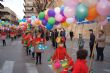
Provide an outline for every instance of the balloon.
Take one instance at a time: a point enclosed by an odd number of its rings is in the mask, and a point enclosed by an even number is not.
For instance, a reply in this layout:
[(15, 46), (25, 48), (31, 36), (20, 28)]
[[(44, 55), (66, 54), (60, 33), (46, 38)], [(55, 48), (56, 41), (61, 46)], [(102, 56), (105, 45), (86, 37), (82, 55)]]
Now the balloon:
[(65, 22), (63, 22), (62, 24), (62, 28), (63, 26), (64, 28), (69, 26), (70, 25)]
[(80, 18), (80, 19), (76, 17), (74, 18), (78, 21), (76, 22), (81, 22), (85, 20), (85, 18)]
[(76, 20), (73, 18), (67, 18), (66, 21), (69, 25), (70, 24), (74, 22)]
[(24, 18), (23, 17), (22, 22), (26, 22), (26, 18)]
[(106, 18), (104, 21), (100, 21), (98, 24), (103, 26), (107, 25), (108, 21)]
[(64, 10), (61, 10), (60, 13), (62, 16), (66, 16), (64, 14)]
[(47, 23), (46, 26), (47, 29), (50, 30), (53, 28), (53, 25), (51, 25)]
[(55, 15), (55, 11), (51, 9), (52, 10), (48, 10), (48, 16), (50, 17), (54, 17)]
[(62, 23), (66, 21), (66, 18), (64, 16), (61, 22), (62, 22)]
[(55, 18), (51, 17), (48, 19), (48, 23), (51, 25), (54, 25), (55, 23)]
[(61, 22), (56, 21), (55, 24), (56, 25), (57, 25)]
[(106, 0), (100, 0), (98, 4), (97, 5), (97, 12), (102, 16), (108, 16), (110, 13), (110, 2), (109, 2)]
[(76, 6), (79, 2), (78, 0), (64, 0), (64, 6), (71, 7), (72, 8)]
[(88, 15), (86, 19), (90, 21), (94, 20), (98, 15), (96, 8), (96, 6), (89, 8), (88, 13)]
[(64, 9), (64, 15), (69, 18), (69, 17), (73, 17), (75, 14), (75, 8), (71, 8), (67, 7)]
[(42, 23), (45, 27), (47, 23), (47, 21), (45, 19), (43, 21), (42, 19)]
[(75, 15), (77, 19), (83, 19), (87, 17), (88, 15), (88, 7), (87, 6), (83, 4), (79, 4), (76, 9), (76, 14)]
[(47, 15), (45, 15), (45, 19), (48, 20), (49, 16)]
[(61, 22), (63, 18), (64, 17), (60, 14), (56, 14), (55, 17), (56, 21)]
[(64, 10), (64, 6), (63, 4), (60, 8), (60, 10)]
[(31, 19), (29, 17), (27, 20), (28, 23), (31, 23)]
[(60, 13), (60, 9), (61, 8), (57, 7), (53, 10), (55, 10), (55, 13)]
[(98, 2), (98, 0), (80, 0), (81, 2), (90, 7), (95, 6)]
[(41, 24), (41, 21), (38, 19), (36, 19), (35, 22), (38, 26), (39, 25)]
[(36, 16), (31, 16), (31, 20), (35, 20), (36, 18)]
[(40, 12), (39, 15), (39, 19), (43, 19), (45, 17), (45, 13), (44, 12)]

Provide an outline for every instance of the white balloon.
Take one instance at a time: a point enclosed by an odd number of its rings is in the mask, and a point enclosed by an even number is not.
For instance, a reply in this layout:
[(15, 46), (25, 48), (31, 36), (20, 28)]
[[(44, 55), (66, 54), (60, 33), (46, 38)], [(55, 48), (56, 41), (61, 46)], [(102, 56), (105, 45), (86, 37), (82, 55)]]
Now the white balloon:
[(66, 22), (69, 24), (73, 23), (75, 19), (73, 18), (68, 18), (67, 17)]
[(53, 10), (55, 10), (55, 13), (60, 13), (60, 9), (61, 8), (57, 7)]

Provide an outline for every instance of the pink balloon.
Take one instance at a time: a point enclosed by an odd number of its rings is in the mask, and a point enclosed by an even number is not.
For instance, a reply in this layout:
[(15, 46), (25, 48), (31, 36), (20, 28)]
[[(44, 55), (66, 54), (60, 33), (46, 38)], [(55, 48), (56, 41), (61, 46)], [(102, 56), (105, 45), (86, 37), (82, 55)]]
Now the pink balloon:
[(64, 17), (60, 14), (56, 14), (55, 17), (56, 21), (57, 21), (61, 22), (63, 18)]
[(104, 21), (99, 22), (99, 25), (103, 25), (101, 26), (107, 25), (108, 21), (106, 18)]
[(64, 6), (71, 7), (72, 8), (78, 4), (80, 2), (77, 0), (64, 0)]
[(48, 20), (49, 16), (47, 15), (45, 15), (45, 19)]
[(74, 16), (75, 14), (75, 8), (65, 7), (64, 11), (64, 15), (69, 18)]
[(102, 16), (106, 16), (110, 15), (110, 4), (108, 0), (100, 0), (98, 4), (97, 5), (97, 12)]

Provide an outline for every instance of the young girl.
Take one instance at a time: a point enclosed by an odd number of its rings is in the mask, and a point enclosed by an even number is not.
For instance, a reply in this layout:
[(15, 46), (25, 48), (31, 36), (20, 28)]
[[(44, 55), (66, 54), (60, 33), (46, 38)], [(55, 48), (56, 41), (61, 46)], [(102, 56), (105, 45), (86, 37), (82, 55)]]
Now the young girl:
[(6, 46), (6, 42), (5, 39), (6, 41), (6, 36), (7, 36), (5, 31), (3, 30), (1, 34), (1, 37), (3, 42), (3, 46)]
[(37, 47), (42, 44), (45, 44), (46, 40), (43, 38), (41, 38), (41, 33), (39, 32), (36, 39), (35, 38), (36, 45), (35, 50), (36, 48), (36, 64), (39, 64), (37, 63), (41, 64), (42, 62), (42, 58), (41, 60), (42, 54), (42, 50), (38, 48), (40, 47)]
[(64, 60), (65, 58), (70, 59), (71, 59), (68, 54), (67, 55), (66, 48), (64, 46), (63, 42), (60, 42), (58, 48), (56, 49), (54, 54), (52, 58), (53, 62), (55, 60)]
[(88, 72), (88, 67), (86, 63), (86, 58), (88, 54), (87, 50), (81, 49), (77, 51), (77, 60), (75, 64), (74, 69), (72, 73), (88, 73), (89, 71)]

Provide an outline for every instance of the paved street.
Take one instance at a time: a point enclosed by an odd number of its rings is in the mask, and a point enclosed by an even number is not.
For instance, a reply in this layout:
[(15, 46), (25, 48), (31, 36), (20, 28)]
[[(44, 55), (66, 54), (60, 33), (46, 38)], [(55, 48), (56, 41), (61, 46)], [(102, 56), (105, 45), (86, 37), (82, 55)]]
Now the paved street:
[[(42, 65), (35, 65), (35, 61), (33, 59), (32, 61), (30, 56), (26, 56), (25, 49), (21, 44), (21, 43), (20, 39), (18, 39), (12, 42), (8, 39), (7, 40), (7, 46), (5, 47), (2, 46), (2, 41), (0, 41), (0, 73), (54, 73), (48, 65), (47, 58), (51, 56), (53, 54), (54, 50), (50, 45), (50, 50), (49, 51), (45, 51), (45, 53), (44, 53), (42, 58), (43, 62)], [(97, 62), (93, 61), (93, 69), (94, 73), (110, 73), (110, 52), (109, 54), (110, 49), (110, 45), (107, 45), (104, 52), (105, 56), (105, 61), (103, 62)], [(76, 40), (72, 41), (72, 42), (68, 40), (67, 43), (67, 50), (70, 56), (76, 60), (76, 54), (75, 54), (77, 50), (77, 44)], [(86, 46), (85, 44), (85, 49), (89, 50), (89, 47), (86, 45), (88, 45), (88, 41), (85, 42)], [(89, 57), (88, 59), (88, 64), (89, 62)], [(48, 41), (49, 46), (50, 44)], [(95, 54), (96, 56), (96, 51)]]

